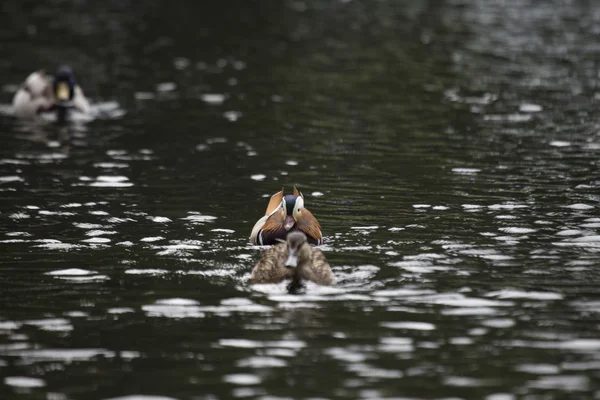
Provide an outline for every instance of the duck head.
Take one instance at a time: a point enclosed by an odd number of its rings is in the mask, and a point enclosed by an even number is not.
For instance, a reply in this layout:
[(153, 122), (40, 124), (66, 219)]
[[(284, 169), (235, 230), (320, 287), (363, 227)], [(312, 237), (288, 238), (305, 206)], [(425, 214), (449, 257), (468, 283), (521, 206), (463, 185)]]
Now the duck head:
[(74, 107), (72, 102), (75, 94), (75, 88), (77, 84), (72, 69), (67, 66), (62, 66), (57, 71), (54, 77), (53, 84), (53, 91), (55, 99), (55, 107), (57, 110), (59, 116), (59, 120), (63, 120), (66, 116), (67, 109)]
[(318, 222), (311, 212), (304, 207), (304, 198), (301, 192), (299, 192), (295, 186), (293, 194), (283, 196), (283, 192), (279, 192), (282, 194), (280, 206), (272, 214), (279, 214), (277, 218), (273, 218), (273, 222), (280, 221), (279, 223), (286, 232), (299, 230), (312, 237), (320, 239), (322, 235), (320, 230), (320, 226)]
[(71, 68), (67, 66), (61, 66), (57, 71), (54, 77), (53, 84), (53, 88), (55, 96), (57, 103), (67, 103), (73, 99), (76, 82), (75, 77)]
[(308, 260), (310, 260), (311, 253), (311, 249), (308, 244), (306, 235), (301, 232), (291, 232), (287, 237), (287, 241), (288, 255), (285, 264), (286, 268), (296, 268)]
[(304, 200), (302, 196), (296, 195), (285, 195), (282, 200), (282, 216), (283, 214), (285, 219), (284, 226), (285, 230), (288, 231), (294, 227), (298, 221), (302, 216), (302, 211), (304, 208)]

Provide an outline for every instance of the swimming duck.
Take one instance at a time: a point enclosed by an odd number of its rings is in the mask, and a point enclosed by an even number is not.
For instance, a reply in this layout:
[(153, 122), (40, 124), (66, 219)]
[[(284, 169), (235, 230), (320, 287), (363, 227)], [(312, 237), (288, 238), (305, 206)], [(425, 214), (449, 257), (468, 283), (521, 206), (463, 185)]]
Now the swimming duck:
[(322, 234), (319, 223), (310, 211), (304, 207), (304, 196), (294, 187), (293, 195), (283, 195), (284, 189), (276, 193), (271, 197), (265, 215), (257, 221), (253, 228), (250, 237), (251, 244), (262, 245), (271, 245), (277, 243), (277, 239), (285, 239), (288, 233), (294, 231), (300, 231), (306, 234), (308, 242), (313, 245), (318, 245), (322, 244)]
[(30, 74), (22, 84), (13, 99), (13, 107), (15, 115), (22, 118), (32, 118), (43, 112), (56, 111), (59, 120), (65, 120), (69, 109), (76, 109), (83, 113), (89, 113), (90, 107), (88, 100), (85, 97), (81, 88), (76, 82), (72, 69), (68, 66), (64, 66), (59, 68), (54, 76), (49, 76), (43, 71), (37, 71)]
[(250, 279), (250, 283), (278, 283), (288, 279), (292, 280), (287, 287), (290, 292), (294, 292), (301, 288), (303, 280), (308, 280), (321, 285), (330, 285), (334, 283), (334, 277), (331, 268), (326, 259), (324, 253), (320, 250), (310, 246), (304, 233), (296, 231), (288, 233), (286, 242), (280, 239), (278, 244), (266, 250), (252, 271)]

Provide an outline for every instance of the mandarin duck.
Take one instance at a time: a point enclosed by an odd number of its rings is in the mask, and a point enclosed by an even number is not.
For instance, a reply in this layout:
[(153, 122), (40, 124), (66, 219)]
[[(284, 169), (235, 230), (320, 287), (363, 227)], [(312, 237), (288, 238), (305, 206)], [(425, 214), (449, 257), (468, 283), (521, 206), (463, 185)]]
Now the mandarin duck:
[(279, 239), (280, 243), (266, 250), (251, 272), (250, 283), (277, 283), (290, 279), (291, 281), (286, 288), (293, 293), (303, 287), (302, 280), (308, 280), (321, 285), (332, 285), (334, 281), (333, 273), (322, 251), (309, 245), (306, 234), (298, 231), (288, 233), (286, 241)]
[(307, 237), (308, 242), (313, 245), (318, 245), (322, 244), (322, 234), (319, 223), (310, 211), (304, 207), (304, 197), (294, 186), (294, 191), (292, 195), (283, 195), (283, 189), (272, 196), (270, 200), (264, 216), (258, 220), (251, 231), (250, 240), (252, 244), (259, 245), (271, 245), (277, 243), (277, 239), (285, 239), (288, 233), (294, 231), (302, 231)]
[(54, 76), (49, 76), (43, 71), (38, 71), (31, 73), (21, 85), (13, 99), (13, 107), (15, 115), (22, 118), (31, 118), (35, 117), (41, 113), (55, 111), (59, 121), (66, 120), (69, 109), (75, 109), (86, 114), (90, 112), (90, 106), (81, 88), (76, 82), (72, 69), (68, 66), (64, 66), (59, 68)]

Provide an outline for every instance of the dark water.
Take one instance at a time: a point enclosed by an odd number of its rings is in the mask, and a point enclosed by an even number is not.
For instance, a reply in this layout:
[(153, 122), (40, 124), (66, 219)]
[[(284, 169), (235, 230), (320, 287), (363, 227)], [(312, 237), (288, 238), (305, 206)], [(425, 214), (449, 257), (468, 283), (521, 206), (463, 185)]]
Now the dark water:
[[(0, 399), (8, 399), (302, 399), (600, 399), (600, 214), (600, 87), (600, 6), (591, 1), (400, 1), (169, 2), (5, 1), (0, 6), (0, 243)], [(283, 187), (303, 190), (308, 208), (320, 219), (326, 240), (325, 251), (339, 283), (331, 288), (310, 285), (304, 295), (287, 295), (283, 286), (249, 286), (246, 281), (260, 250), (248, 245), (247, 236), (267, 204), (266, 197)], [(18, 121), (9, 114), (15, 86), (32, 70), (70, 63), (95, 107), (96, 119), (63, 126)]]

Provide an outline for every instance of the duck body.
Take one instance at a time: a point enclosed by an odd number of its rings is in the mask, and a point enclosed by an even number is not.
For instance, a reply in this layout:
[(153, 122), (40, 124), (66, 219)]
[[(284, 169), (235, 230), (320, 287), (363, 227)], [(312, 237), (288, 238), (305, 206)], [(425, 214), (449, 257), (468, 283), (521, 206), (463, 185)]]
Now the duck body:
[(43, 113), (50, 112), (56, 112), (58, 121), (62, 121), (68, 118), (69, 110), (74, 109), (86, 114), (90, 112), (90, 105), (81, 88), (76, 82), (72, 69), (65, 66), (59, 68), (54, 76), (49, 76), (43, 71), (38, 71), (31, 73), (21, 85), (13, 99), (13, 106), (14, 114), (20, 118), (35, 118)]
[(286, 242), (279, 243), (264, 252), (252, 271), (250, 279), (250, 283), (278, 283), (287, 280), (291, 281), (287, 288), (291, 293), (302, 287), (302, 282), (307, 280), (322, 285), (332, 285), (334, 281), (333, 272), (322, 251), (310, 246), (304, 233), (297, 231), (288, 233)]
[(50, 79), (43, 71), (38, 71), (30, 74), (22, 84), (16, 93), (13, 99), (13, 107), (15, 115), (21, 118), (32, 118), (45, 111), (49, 111), (54, 104)]
[(313, 245), (318, 245), (322, 244), (322, 234), (319, 223), (310, 211), (304, 207), (304, 197), (294, 186), (294, 194), (284, 196), (283, 189), (272, 196), (264, 216), (257, 221), (253, 228), (250, 237), (251, 244), (262, 245), (271, 245), (285, 239), (289, 233), (298, 231), (305, 234), (309, 243)]

